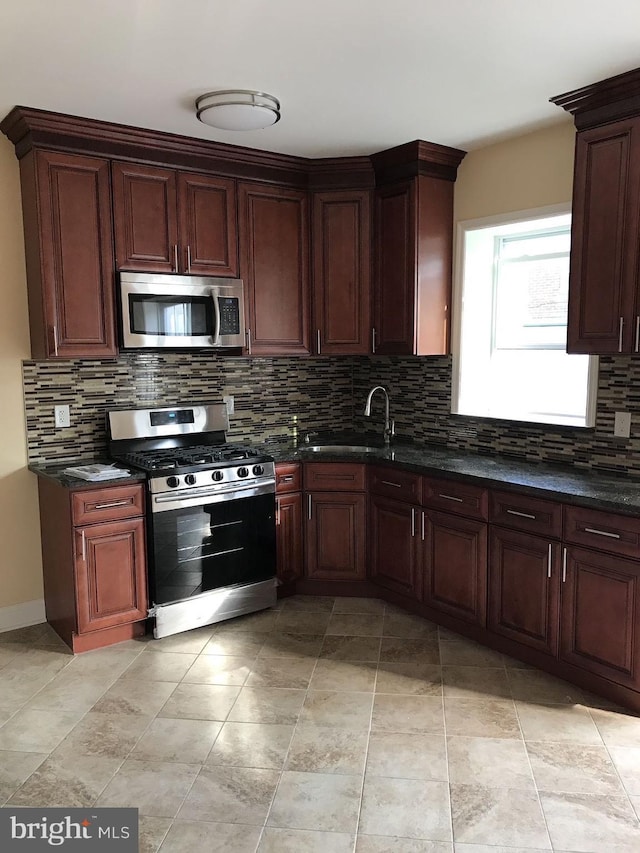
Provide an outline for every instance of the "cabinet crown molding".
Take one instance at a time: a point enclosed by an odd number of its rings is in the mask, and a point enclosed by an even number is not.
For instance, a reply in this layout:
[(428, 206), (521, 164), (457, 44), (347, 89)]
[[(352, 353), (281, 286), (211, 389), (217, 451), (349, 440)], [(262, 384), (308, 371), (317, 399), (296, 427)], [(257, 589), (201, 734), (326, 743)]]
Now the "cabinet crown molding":
[(33, 149), (38, 148), (124, 160), (221, 175), (313, 190), (349, 188), (371, 189), (376, 182), (402, 179), (424, 174), (455, 182), (457, 167), (467, 152), (421, 140), (416, 140), (372, 155), (313, 159), (250, 148), (65, 114), (16, 105), (0, 123), (0, 129), (15, 146), (16, 155), (20, 160)]
[(632, 70), (551, 98), (550, 101), (573, 115), (577, 130), (583, 130), (609, 122), (640, 115), (640, 67)]

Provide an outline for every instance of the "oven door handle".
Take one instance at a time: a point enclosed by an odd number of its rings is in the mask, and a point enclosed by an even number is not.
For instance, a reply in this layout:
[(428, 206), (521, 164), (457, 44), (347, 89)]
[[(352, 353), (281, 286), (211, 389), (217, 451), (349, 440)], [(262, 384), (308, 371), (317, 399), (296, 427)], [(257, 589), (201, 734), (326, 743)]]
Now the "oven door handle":
[(213, 302), (215, 318), (215, 327), (212, 342), (214, 346), (220, 346), (220, 339), (221, 319), (219, 301), (219, 292), (214, 288), (210, 293)]
[(152, 512), (159, 512), (193, 506), (254, 497), (270, 493), (275, 495), (275, 478), (252, 485), (247, 484), (246, 488), (238, 489), (237, 487), (222, 489), (213, 489), (205, 488), (184, 490), (180, 492), (163, 493), (151, 495), (152, 505)]

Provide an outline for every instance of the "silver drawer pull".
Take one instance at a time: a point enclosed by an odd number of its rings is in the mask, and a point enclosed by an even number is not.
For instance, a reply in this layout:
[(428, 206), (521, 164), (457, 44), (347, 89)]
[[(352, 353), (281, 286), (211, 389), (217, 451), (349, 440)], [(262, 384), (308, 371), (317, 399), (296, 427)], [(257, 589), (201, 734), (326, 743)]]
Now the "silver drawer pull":
[(446, 494), (439, 494), (438, 496), (443, 499), (463, 503), (464, 501), (463, 499), (455, 496), (453, 496)]
[(585, 526), (584, 531), (586, 532), (602, 536), (615, 539), (621, 539), (621, 535), (619, 534), (592, 528), (586, 527)]
[(288, 475), (286, 476), (280, 476), (279, 479), (282, 482), (292, 482), (294, 479), (293, 475)]
[(383, 480), (382, 479), (381, 484), (397, 488), (402, 488), (402, 485), (400, 484), (389, 481), (385, 481)]
[(97, 504), (94, 507), (95, 510), (102, 509), (119, 507), (123, 506), (127, 506), (132, 502), (129, 500), (119, 500), (119, 501)]
[(533, 514), (508, 509), (505, 511), (509, 514), (516, 516), (533, 520), (537, 517)]

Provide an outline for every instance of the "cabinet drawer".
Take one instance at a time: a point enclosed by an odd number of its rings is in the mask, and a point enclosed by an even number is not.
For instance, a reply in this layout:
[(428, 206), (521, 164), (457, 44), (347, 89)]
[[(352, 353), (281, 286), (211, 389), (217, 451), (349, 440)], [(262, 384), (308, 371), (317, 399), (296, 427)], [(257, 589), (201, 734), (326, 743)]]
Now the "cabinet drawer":
[(301, 491), (302, 487), (302, 478), (301, 465), (298, 463), (280, 463), (275, 466), (276, 475), (276, 491), (278, 494)]
[(503, 526), (538, 534), (547, 537), (559, 539), (562, 534), (562, 505), (520, 494), (507, 492), (490, 491), (490, 521)]
[(416, 474), (391, 468), (375, 467), (369, 471), (369, 488), (372, 493), (415, 504), (420, 504), (422, 499), (422, 478)]
[(365, 465), (356, 463), (306, 463), (304, 467), (304, 490), (327, 491), (365, 491)]
[(488, 493), (486, 489), (463, 482), (448, 480), (440, 480), (423, 477), (423, 495), (422, 502), (424, 506), (435, 508), (473, 518), (488, 520)]
[(117, 486), (106, 488), (72, 492), (72, 503), (73, 525), (78, 526), (145, 515), (144, 487), (140, 484), (135, 485)]
[(564, 540), (569, 543), (574, 543), (593, 549), (640, 559), (640, 518), (628, 517), (591, 509), (564, 505)]

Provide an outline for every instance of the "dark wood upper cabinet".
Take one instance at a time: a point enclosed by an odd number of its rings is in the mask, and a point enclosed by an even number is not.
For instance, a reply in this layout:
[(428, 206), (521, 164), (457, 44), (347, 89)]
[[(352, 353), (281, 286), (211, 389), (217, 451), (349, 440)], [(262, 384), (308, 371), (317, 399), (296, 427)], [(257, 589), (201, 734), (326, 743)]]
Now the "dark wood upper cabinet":
[(450, 329), (454, 183), (458, 166), (464, 155), (463, 151), (416, 141), (372, 156), (377, 185), (374, 214), (374, 352), (386, 355), (446, 355), (450, 349)]
[(32, 354), (34, 358), (52, 357), (65, 358), (108, 358), (117, 355), (114, 321), (114, 288), (113, 243), (109, 162), (103, 159), (45, 151), (31, 151), (20, 161)]
[(330, 355), (341, 354), (368, 354), (371, 350), (371, 336), (370, 287), (371, 269), (370, 192), (366, 190), (333, 192), (318, 192), (313, 194), (312, 223), (313, 265), (313, 309), (315, 340), (314, 347), (316, 354)]
[(567, 351), (571, 353), (637, 353), (640, 348), (640, 282), (639, 273), (640, 183), (640, 100), (637, 95), (640, 78), (640, 68), (550, 99), (573, 115), (577, 130), (574, 181)]
[(247, 302), (247, 331), (249, 353), (258, 355), (310, 354), (309, 319), (309, 233), (308, 194), (304, 191), (259, 184), (240, 183), (238, 187), (239, 197), (239, 239), (241, 276), (245, 283)]
[(233, 180), (212, 176), (178, 172), (153, 166), (114, 162), (113, 167), (114, 217), (117, 267), (121, 269), (167, 273), (237, 276), (237, 238), (235, 184)]

